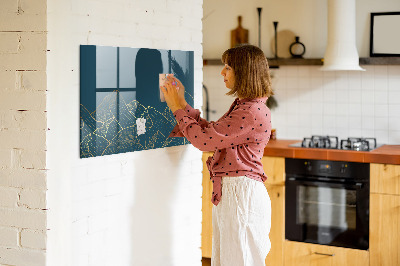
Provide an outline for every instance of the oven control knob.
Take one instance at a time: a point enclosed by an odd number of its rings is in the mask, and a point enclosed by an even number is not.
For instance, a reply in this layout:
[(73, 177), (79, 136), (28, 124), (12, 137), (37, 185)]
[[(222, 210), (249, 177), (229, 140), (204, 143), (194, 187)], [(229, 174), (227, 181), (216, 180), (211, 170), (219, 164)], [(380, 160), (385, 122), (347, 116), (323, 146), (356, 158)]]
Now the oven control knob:
[(305, 162), (305, 166), (307, 171), (311, 171), (312, 169), (311, 162)]
[(345, 173), (347, 168), (347, 164), (342, 164), (340, 171), (341, 174), (344, 174)]

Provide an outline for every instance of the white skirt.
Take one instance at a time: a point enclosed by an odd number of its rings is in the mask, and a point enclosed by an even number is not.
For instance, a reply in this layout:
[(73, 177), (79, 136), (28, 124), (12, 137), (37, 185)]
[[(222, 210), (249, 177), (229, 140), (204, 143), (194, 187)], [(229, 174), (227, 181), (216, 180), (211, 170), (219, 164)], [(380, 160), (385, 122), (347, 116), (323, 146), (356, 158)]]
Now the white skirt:
[(271, 202), (267, 191), (263, 183), (243, 176), (237, 177), (222, 177), (222, 195), (221, 200), (217, 206), (213, 205), (212, 216), (213, 231), (212, 244), (212, 253), (211, 266), (261, 266), (265, 265), (265, 259), (271, 247), (269, 236), (271, 221)]

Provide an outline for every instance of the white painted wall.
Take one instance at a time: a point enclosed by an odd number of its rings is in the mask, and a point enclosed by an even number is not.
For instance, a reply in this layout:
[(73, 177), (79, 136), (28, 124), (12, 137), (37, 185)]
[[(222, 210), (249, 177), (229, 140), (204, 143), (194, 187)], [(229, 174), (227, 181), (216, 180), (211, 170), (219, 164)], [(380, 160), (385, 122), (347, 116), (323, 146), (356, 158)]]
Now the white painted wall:
[[(272, 124), (277, 130), (277, 137), (283, 139), (300, 139), (314, 135), (336, 135), (340, 138), (355, 137), (376, 137), (380, 144), (400, 144), (400, 66), (388, 66), (368, 65), (365, 72), (340, 71), (336, 72), (321, 72), (318, 66), (282, 66), (271, 71), (273, 77), (273, 87), (279, 107), (272, 111)], [(236, 16), (243, 15), (243, 27), (250, 29), (250, 43), (257, 45), (258, 17), (256, 7), (261, 6), (266, 11), (262, 19), (264, 29), (271, 28), (262, 32), (262, 49), (268, 57), (273, 55), (267, 44), (273, 39), (273, 30), (272, 21), (279, 20), (278, 30), (290, 29), (300, 36), (307, 48), (306, 57), (323, 57), (326, 45), (326, 17), (322, 15), (327, 12), (326, 1), (313, 0), (301, 1), (264, 1), (260, 2), (224, 1), (215, 1), (205, 0), (203, 25), (204, 39), (204, 58), (220, 58), (223, 51), (230, 47), (229, 31), (236, 27)], [(369, 12), (400, 11), (400, 1), (386, 0), (377, 2), (371, 0), (365, 1), (358, 0), (356, 8), (357, 46), (361, 57), (369, 57)], [(217, 112), (210, 115), (210, 120), (217, 120), (228, 109), (234, 98), (225, 96), (226, 90), (220, 74), (222, 66), (204, 66), (204, 83), (208, 88), (210, 95), (210, 109)], [(223, 37), (216, 39), (217, 34)], [(227, 6), (233, 6), (231, 11)]]
[[(324, 56), (327, 39), (327, 0), (283, 0), (279, 1), (269, 0), (255, 0), (251, 1), (231, 0), (204, 0), (203, 36), (204, 50), (204, 58), (220, 58), (222, 53), (230, 46), (230, 31), (237, 27), (237, 16), (242, 16), (242, 26), (249, 30), (249, 44), (258, 45), (258, 7), (262, 7), (261, 20), (261, 47), (267, 57), (274, 56), (273, 50), (274, 36), (274, 32), (273, 21), (279, 21), (277, 31), (291, 31), (295, 35), (300, 37), (300, 41), (304, 43), (306, 47), (305, 58), (320, 58)], [(357, 47), (360, 57), (369, 57), (370, 12), (377, 12), (400, 11), (400, 2), (397, 0), (384, 0), (380, 1), (372, 0), (356, 0), (356, 39)], [(280, 48), (277, 49), (279, 54)]]
[(190, 145), (84, 159), (79, 159), (79, 44), (112, 46), (191, 50), (195, 52), (195, 108), (201, 107), (202, 61), (202, 0), (184, 0), (56, 0), (48, 2), (48, 80), (48, 151), (48, 191), (47, 196), (49, 212), (47, 265), (67, 266), (78, 265), (201, 265), (201, 192), (202, 170), (201, 153)]
[(0, 1), (0, 265), (44, 265), (46, 258), (46, 222), (47, 218), (46, 203), (46, 118), (46, 0), (39, 0), (32, 4), (26, 1)]

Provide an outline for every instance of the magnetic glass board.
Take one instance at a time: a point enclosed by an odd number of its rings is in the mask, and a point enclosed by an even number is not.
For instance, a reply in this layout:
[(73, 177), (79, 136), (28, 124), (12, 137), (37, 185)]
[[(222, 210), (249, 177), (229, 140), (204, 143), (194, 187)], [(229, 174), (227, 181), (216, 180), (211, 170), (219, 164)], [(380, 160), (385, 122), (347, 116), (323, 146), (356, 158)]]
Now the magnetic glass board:
[(185, 100), (193, 107), (194, 98), (194, 55), (193, 51), (167, 50), (158, 49), (80, 45), (80, 157), (84, 158), (136, 151), (189, 144), (186, 138), (167, 138), (176, 124), (172, 113), (160, 95), (159, 82), (159, 74), (172, 74), (183, 82), (185, 89)]

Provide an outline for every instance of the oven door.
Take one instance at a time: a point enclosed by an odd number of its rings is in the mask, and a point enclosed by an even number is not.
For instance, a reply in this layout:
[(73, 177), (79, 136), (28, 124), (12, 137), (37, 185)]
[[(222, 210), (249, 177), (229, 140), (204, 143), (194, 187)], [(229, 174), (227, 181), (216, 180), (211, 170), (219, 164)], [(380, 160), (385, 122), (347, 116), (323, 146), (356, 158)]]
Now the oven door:
[(367, 250), (369, 245), (369, 187), (368, 183), (354, 183), (322, 181), (317, 179), (310, 181), (309, 179), (287, 176), (286, 181), (286, 205), (285, 212), (286, 218), (285, 229), (286, 239), (296, 241), (360, 249)]

